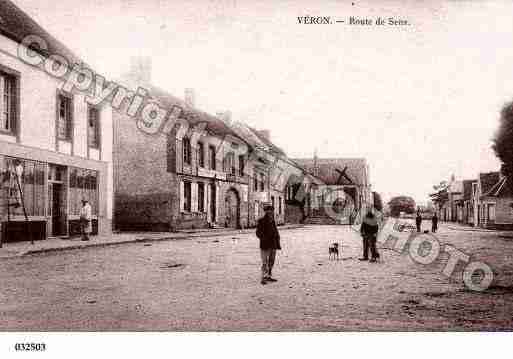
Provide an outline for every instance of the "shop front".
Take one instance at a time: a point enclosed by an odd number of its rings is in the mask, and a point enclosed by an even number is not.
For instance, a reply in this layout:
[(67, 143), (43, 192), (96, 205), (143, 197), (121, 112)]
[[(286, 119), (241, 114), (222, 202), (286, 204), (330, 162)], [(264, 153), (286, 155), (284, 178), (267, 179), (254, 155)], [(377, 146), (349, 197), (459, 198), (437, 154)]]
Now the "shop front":
[(100, 171), (96, 168), (87, 168), (12, 156), (0, 155), (0, 220), (2, 225), (1, 242), (33, 241), (46, 239), (50, 237), (68, 237), (80, 234), (79, 217), (82, 199), (88, 200), (91, 206), (93, 215), (93, 234), (97, 234), (99, 225), (100, 189)]

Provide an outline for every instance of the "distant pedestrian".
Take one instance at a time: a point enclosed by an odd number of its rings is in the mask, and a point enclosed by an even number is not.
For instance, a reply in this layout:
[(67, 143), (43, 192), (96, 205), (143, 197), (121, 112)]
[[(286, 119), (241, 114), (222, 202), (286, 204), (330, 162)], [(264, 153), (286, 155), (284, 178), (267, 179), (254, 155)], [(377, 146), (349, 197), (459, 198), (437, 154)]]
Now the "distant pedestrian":
[(417, 211), (416, 222), (417, 232), (421, 232), (421, 228), (422, 218), (420, 211)]
[(375, 262), (380, 256), (376, 248), (377, 236), (379, 228), (378, 222), (376, 216), (370, 210), (363, 219), (360, 231), (362, 236), (363, 242), (363, 257), (359, 260), (365, 261), (369, 259), (368, 255), (369, 249), (371, 253), (371, 258), (370, 262)]
[(275, 262), (276, 250), (281, 250), (280, 241), (280, 236), (274, 218), (274, 207), (270, 205), (264, 206), (265, 215), (258, 220), (256, 234), (260, 241), (260, 247), (262, 263), (261, 272), (262, 270), (261, 284), (264, 285), (268, 282), (273, 282), (278, 281), (272, 277), (272, 270)]
[(438, 218), (436, 212), (433, 214), (432, 221), (432, 232), (435, 233), (436, 233), (436, 232), (438, 228)]
[(80, 211), (80, 227), (81, 229), (82, 241), (88, 241), (89, 239), (89, 235), (92, 231), (92, 226), (91, 219), (92, 213), (91, 207), (87, 199), (82, 199), (82, 207)]

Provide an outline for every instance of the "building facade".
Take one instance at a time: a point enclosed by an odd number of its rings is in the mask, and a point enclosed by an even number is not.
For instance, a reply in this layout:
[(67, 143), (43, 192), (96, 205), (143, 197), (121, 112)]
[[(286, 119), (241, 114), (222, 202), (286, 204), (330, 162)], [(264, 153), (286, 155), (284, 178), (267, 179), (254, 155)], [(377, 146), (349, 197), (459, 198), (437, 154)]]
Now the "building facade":
[[(114, 143), (115, 211), (116, 228), (122, 230), (151, 230), (168, 231), (215, 227), (245, 228), (251, 225), (249, 213), (251, 209), (249, 203), (250, 179), (253, 175), (253, 166), (248, 164), (250, 149), (246, 143), (220, 119), (194, 108), (193, 91), (187, 89), (184, 101), (151, 84), (151, 62), (135, 59), (130, 72), (121, 80), (127, 87), (134, 89), (140, 87), (147, 90), (149, 99), (168, 109), (175, 107), (180, 109), (176, 123), (169, 130), (153, 135), (149, 135), (137, 127), (134, 120), (126, 114), (126, 103), (113, 112), (115, 139)], [(267, 182), (264, 178), (264, 188)]]
[(56, 53), (65, 57), (70, 63), (81, 62), (71, 51), (51, 36), (20, 9), (9, 1), (1, 1), (0, 6), (2, 17), (0, 24), (0, 163), (1, 179), (0, 216), (2, 224), (4, 241), (14, 241), (30, 238), (38, 240), (53, 236), (67, 236), (79, 233), (78, 221), (82, 198), (88, 199), (92, 207), (94, 232), (107, 233), (111, 232), (112, 216), (112, 128), (111, 113), (103, 107), (90, 106), (85, 100), (86, 94), (75, 91), (63, 91), (63, 80), (50, 75), (43, 66), (32, 66), (18, 57), (19, 45), (27, 35), (36, 35), (45, 40), (48, 45), (47, 51), (36, 54), (46, 60), (50, 54)]

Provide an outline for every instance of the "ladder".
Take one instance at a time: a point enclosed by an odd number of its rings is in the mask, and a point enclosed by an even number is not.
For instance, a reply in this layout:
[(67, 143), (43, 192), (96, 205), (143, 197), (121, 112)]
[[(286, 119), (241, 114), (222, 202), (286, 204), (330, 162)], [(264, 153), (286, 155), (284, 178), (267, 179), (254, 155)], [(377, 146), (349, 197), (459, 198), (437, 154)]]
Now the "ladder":
[[(23, 191), (21, 187), (21, 183), (15, 170), (13, 163), (10, 163), (7, 169), (4, 173), (1, 173), (1, 181), (0, 186), (6, 192), (4, 197), (7, 201), (6, 208), (7, 206), (7, 225), (10, 223), (11, 215), (11, 208), (19, 208), (21, 205), (26, 223), (26, 231), (31, 241), (32, 246), (34, 243), (33, 238), (31, 234), (29, 221), (24, 202), (23, 195)], [(7, 226), (4, 229), (0, 222), (1, 231), (0, 232), (0, 248), (2, 248), (4, 239), (7, 235)]]

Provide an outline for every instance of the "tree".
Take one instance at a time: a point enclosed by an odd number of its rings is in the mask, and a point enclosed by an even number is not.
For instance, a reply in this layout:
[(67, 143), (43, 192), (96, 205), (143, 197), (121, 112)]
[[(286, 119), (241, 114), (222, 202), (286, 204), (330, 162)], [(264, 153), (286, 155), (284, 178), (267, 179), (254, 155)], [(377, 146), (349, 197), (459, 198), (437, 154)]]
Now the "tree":
[(390, 208), (391, 215), (395, 217), (399, 216), (400, 212), (404, 212), (408, 214), (412, 214), (415, 213), (416, 204), (413, 198), (406, 196), (398, 196), (391, 199), (388, 204)]
[(373, 200), (374, 206), (375, 209), (381, 212), (383, 209), (383, 203), (380, 194), (376, 192), (372, 192), (373, 196)]
[(496, 155), (502, 163), (501, 170), (502, 173), (507, 176), (513, 176), (513, 101), (503, 106), (500, 115), (499, 122), (499, 126), (494, 136), (492, 147)]

